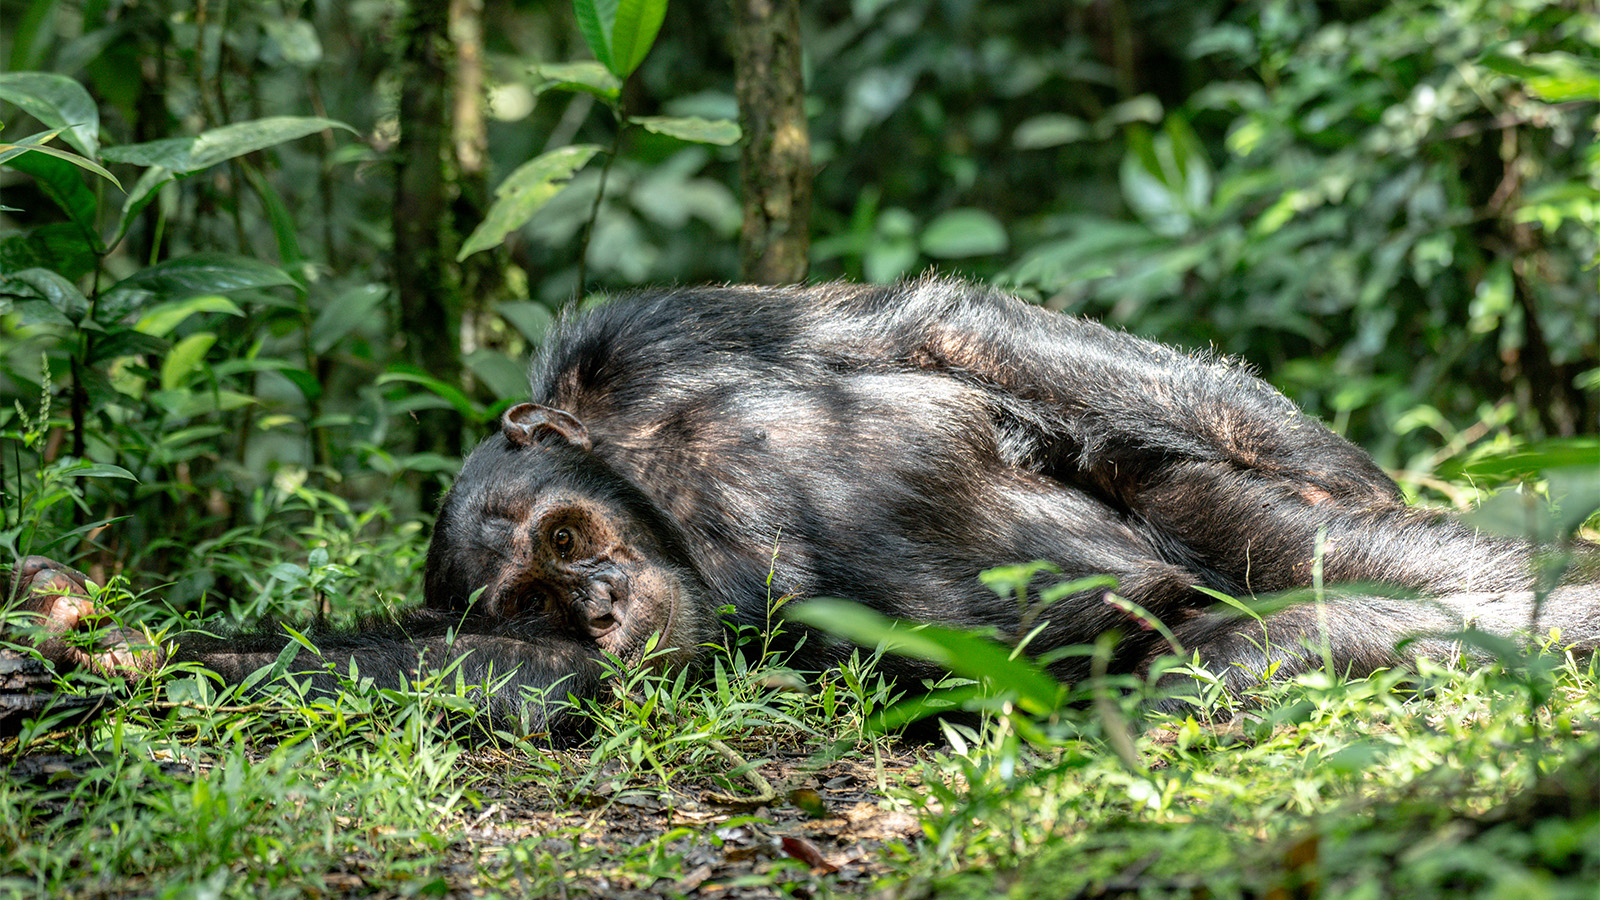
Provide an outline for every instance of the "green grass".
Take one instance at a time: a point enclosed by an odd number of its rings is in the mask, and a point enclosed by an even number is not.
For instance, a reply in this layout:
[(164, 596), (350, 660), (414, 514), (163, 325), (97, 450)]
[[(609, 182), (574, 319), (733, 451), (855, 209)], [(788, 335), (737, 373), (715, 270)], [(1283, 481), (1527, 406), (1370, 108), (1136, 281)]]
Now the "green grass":
[[(1600, 684), (1593, 666), (1546, 654), (1514, 668), (1381, 676), (1347, 685), (1315, 674), (1248, 699), (1244, 713), (1210, 725), (1192, 718), (1139, 719), (1136, 694), (1032, 717), (1002, 711), (983, 730), (949, 727), (947, 745), (907, 748), (871, 735), (865, 724), (887, 699), (866, 664), (834, 675), (813, 692), (796, 692), (779, 671), (723, 658), (703, 686), (672, 677), (629, 675), (613, 700), (595, 708), (597, 738), (578, 750), (550, 751), (505, 733), (492, 742), (476, 738), (451, 685), (423, 685), (411, 693), (353, 690), (333, 700), (240, 701), (198, 676), (173, 675), (87, 728), (29, 734), (5, 751), (11, 774), (0, 782), (0, 897), (238, 896), (832, 896), (1592, 897), (1600, 880)], [(806, 841), (839, 871), (811, 867), (784, 839)], [(763, 807), (744, 804), (766, 780), (775, 798)]]

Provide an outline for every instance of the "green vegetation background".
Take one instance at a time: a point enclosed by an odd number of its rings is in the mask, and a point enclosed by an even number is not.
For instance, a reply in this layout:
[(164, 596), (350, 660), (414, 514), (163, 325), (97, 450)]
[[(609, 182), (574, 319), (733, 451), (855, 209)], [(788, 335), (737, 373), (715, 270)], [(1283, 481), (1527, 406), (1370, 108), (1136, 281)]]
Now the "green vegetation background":
[[(524, 359), (561, 307), (591, 290), (739, 279), (738, 150), (714, 129), (682, 121), (735, 119), (730, 14), (717, 0), (674, 0), (652, 51), (623, 83), (559, 65), (590, 56), (567, 3), (135, 3), (0, 0), (0, 551), (75, 560), (101, 580), (126, 570), (149, 609), (199, 616), (343, 616), (413, 601), (430, 510), (461, 453), (524, 388)], [(1235, 354), (1377, 456), (1420, 499), (1461, 507), (1536, 470), (1565, 467), (1590, 493), (1600, 449), (1600, 8), (1587, 0), (1340, 2), (858, 0), (801, 4), (813, 162), (812, 275), (885, 281), (931, 269), (995, 281), (1043, 303), (1181, 345)], [(1364, 897), (1478, 891), (1582, 896), (1595, 882), (1595, 805), (1556, 818), (1500, 801), (1583, 750), (1596, 710), (1593, 670), (1514, 669), (1509, 681), (1442, 680), (1457, 712), (1433, 718), (1376, 686), (1287, 698), (1242, 738), (1180, 723), (1161, 741), (1118, 755), (1117, 716), (956, 747), (899, 806), (918, 811), (927, 843), (889, 862), (904, 892), (983, 892), (949, 873), (964, 866), (1015, 891), (1070, 871), (1103, 892), (1333, 890)], [(0, 785), (3, 889), (18, 894), (338, 892), (332, 860), (362, 857), (367, 886), (407, 893), (559, 884), (562, 866), (588, 866), (571, 890), (607, 896), (606, 870), (642, 891), (670, 876), (681, 834), (598, 858), (512, 841), (465, 881), (435, 873), (476, 795), (449, 774), (462, 749), (427, 730), (423, 711), (305, 710), (292, 727), (254, 711), (185, 715), (217, 697), (197, 679), (167, 695), (168, 720), (129, 720), (52, 746), (95, 754), (135, 748), (63, 789)], [(881, 697), (851, 679), (793, 711), (745, 681), (663, 721), (657, 704), (691, 703), (669, 683), (625, 711), (605, 749), (628, 764), (604, 776), (662, 791), (670, 776), (726, 766), (705, 740), (796, 727), (808, 742), (850, 738)], [(459, 258), (513, 172), (550, 151), (573, 150), (570, 182), (486, 249)], [(1239, 867), (1240, 842), (1276, 840), (1339, 798), (1349, 806), (1322, 833), (1343, 848)], [(524, 775), (559, 799), (594, 787), (582, 765), (526, 750)], [(788, 892), (815, 882), (779, 869), (756, 886)], [(1528, 840), (1473, 849), (1502, 822)], [(1372, 821), (1392, 823), (1393, 845), (1363, 834)], [(1447, 797), (1422, 811), (1403, 806), (1420, 791)], [(1423, 858), (1408, 843), (1451, 851)]]

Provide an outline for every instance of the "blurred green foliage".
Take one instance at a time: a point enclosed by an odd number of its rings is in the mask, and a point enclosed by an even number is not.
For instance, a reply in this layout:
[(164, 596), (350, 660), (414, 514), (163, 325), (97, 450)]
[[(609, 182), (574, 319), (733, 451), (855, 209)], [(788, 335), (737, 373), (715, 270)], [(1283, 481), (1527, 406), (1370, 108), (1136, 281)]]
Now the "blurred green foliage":
[[(0, 1), (0, 426), (1, 544), (7, 552), (90, 553), (179, 578), (180, 605), (211, 591), (248, 606), (263, 588), (240, 547), (295, 547), (336, 519), (365, 530), (342, 540), (387, 547), (396, 523), (418, 530), (419, 484), (455, 461), (415, 450), (416, 413), (448, 406), (477, 429), (524, 390), (524, 357), (580, 286), (737, 280), (737, 151), (711, 123), (736, 117), (730, 27), (722, 0), (675, 0), (650, 45), (657, 5), (484, 3), (480, 16), (487, 185), (511, 185), (530, 162), (611, 149), (529, 177), (540, 204), (518, 195), (456, 265), (494, 269), (462, 311), (460, 380), (408, 364), (407, 343), (452, 337), (400, 333), (390, 260), (406, 2), (210, 5)], [(1600, 12), (1591, 0), (1409, 0), (1386, 4), (1300, 0), (980, 3), (975, 0), (829, 0), (802, 5), (815, 170), (813, 276), (888, 280), (933, 267), (998, 281), (1049, 305), (1180, 344), (1235, 354), (1406, 476), (1408, 486), (1457, 503), (1474, 496), (1463, 479), (1506, 480), (1523, 448), (1580, 468), (1594, 458), (1600, 386), (1600, 142)], [(24, 522), (17, 499), (43, 492), (73, 486), (43, 519)], [(485, 229), (465, 190), (448, 229)], [(69, 457), (87, 458), (98, 477), (51, 480)]]

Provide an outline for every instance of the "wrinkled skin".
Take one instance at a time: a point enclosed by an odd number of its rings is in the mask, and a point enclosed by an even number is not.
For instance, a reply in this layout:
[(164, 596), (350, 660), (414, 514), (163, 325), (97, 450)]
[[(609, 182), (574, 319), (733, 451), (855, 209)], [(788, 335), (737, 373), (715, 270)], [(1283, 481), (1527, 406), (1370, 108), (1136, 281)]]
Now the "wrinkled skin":
[[(997, 598), (976, 576), (992, 566), (1048, 559), (1060, 569), (1030, 587), (1105, 573), (1117, 578), (1117, 593), (1144, 608), (1237, 688), (1272, 668), (1283, 678), (1322, 665), (1324, 640), (1339, 671), (1357, 676), (1425, 656), (1450, 661), (1462, 650), (1440, 635), (1472, 622), (1502, 633), (1556, 626), (1581, 650), (1600, 643), (1600, 587), (1571, 583), (1535, 605), (1528, 545), (1480, 534), (1452, 520), (1406, 508), (1394, 483), (1370, 459), (1236, 363), (1175, 350), (958, 282), (926, 280), (893, 286), (735, 287), (654, 291), (612, 302), (559, 325), (533, 364), (531, 402), (514, 405), (468, 459), (442, 506), (428, 556), (424, 607), (392, 626), (318, 638), (337, 671), (353, 657), (363, 672), (389, 684), (458, 658), (467, 677), (514, 673), (487, 705), (559, 732), (571, 722), (561, 703), (529, 706), (528, 695), (592, 697), (601, 689), (604, 653), (640, 665), (649, 639), (659, 634), (657, 665), (694, 667), (733, 628), (767, 629), (777, 597), (846, 597), (896, 617), (987, 629), (1003, 640), (1019, 640), (1024, 620), (1014, 600)], [(1093, 589), (1071, 593), (1040, 614), (1029, 650), (1040, 652), (1120, 634), (1115, 668), (1140, 671), (1170, 646)], [(1337, 595), (1323, 610), (1292, 606), (1257, 622), (1214, 610), (1204, 587), (1241, 597), (1311, 585), (1317, 561), (1326, 583), (1376, 582), (1439, 600)], [(217, 645), (185, 640), (177, 651), (236, 679), (274, 658), (283, 641), (264, 637)], [(848, 644), (788, 623), (777, 640), (798, 668), (823, 669), (849, 656)], [(908, 687), (937, 672), (922, 663), (891, 658), (884, 665)], [(1068, 655), (1051, 666), (1064, 680), (1084, 677), (1085, 657)], [(71, 603), (46, 618), (66, 624), (79, 614)]]

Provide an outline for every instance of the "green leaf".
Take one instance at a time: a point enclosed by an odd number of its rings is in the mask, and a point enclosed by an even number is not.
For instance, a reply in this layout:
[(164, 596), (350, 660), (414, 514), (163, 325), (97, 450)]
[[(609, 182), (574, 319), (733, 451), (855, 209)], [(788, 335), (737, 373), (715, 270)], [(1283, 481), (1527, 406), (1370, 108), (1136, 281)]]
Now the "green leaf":
[(179, 175), (189, 174), (230, 159), (329, 129), (341, 129), (354, 133), (354, 129), (339, 121), (317, 117), (278, 116), (236, 123), (209, 130), (193, 138), (178, 138), (106, 149), (102, 159), (146, 166), (160, 166)]
[(104, 252), (105, 248), (96, 229), (97, 200), (94, 192), (85, 184), (77, 166), (70, 161), (39, 153), (29, 153), (9, 160), (7, 166), (31, 176), (50, 199), (67, 214), (72, 223), (78, 227), (97, 254)]
[(158, 304), (144, 313), (134, 327), (136, 331), (156, 337), (164, 337), (185, 320), (194, 315), (206, 313), (221, 313), (241, 317), (246, 314), (231, 300), (224, 296), (211, 294)]
[(374, 311), (389, 295), (389, 287), (381, 284), (364, 284), (345, 290), (327, 303), (318, 316), (311, 330), (312, 346), (315, 353), (323, 355), (358, 326), (369, 319)]
[(106, 463), (85, 463), (62, 470), (61, 474), (70, 477), (83, 477), (98, 478), (107, 477), (128, 479), (136, 482), (139, 480), (131, 472), (122, 467)]
[(36, 72), (14, 72), (0, 74), (0, 98), (17, 106), (49, 128), (63, 130), (66, 142), (91, 159), (98, 155), (98, 107), (87, 91), (75, 80), (59, 74)]
[(641, 117), (630, 117), (629, 121), (642, 127), (649, 131), (688, 141), (723, 146), (735, 145), (743, 137), (738, 123), (728, 120), (710, 120), (699, 117), (677, 117), (645, 116)]
[(613, 73), (617, 71), (612, 59), (610, 38), (619, 0), (574, 0), (573, 6), (578, 25), (585, 42), (597, 60)]
[(354, 129), (344, 123), (325, 118), (280, 116), (238, 123), (209, 130), (199, 135), (190, 151), (190, 164), (193, 170), (205, 168), (220, 162), (333, 128), (343, 129), (355, 134)]
[(120, 243), (134, 220), (150, 202), (154, 200), (161, 188), (175, 180), (175, 176), (171, 170), (163, 166), (155, 165), (146, 169), (127, 196), (124, 201), (116, 232), (109, 245), (113, 248)]
[(481, 348), (466, 355), (463, 360), (468, 369), (484, 384), (494, 396), (504, 398), (521, 398), (528, 395), (529, 387), (527, 367), (524, 360), (514, 359), (503, 352), (487, 348)]
[(70, 282), (75, 282), (93, 270), (98, 261), (94, 247), (81, 228), (69, 222), (54, 222), (0, 238), (0, 274), (14, 273), (29, 268), (46, 268), (60, 275)]
[(171, 391), (186, 384), (191, 374), (202, 367), (205, 355), (216, 341), (216, 335), (208, 332), (198, 332), (179, 341), (163, 358), (160, 369), (160, 383), (163, 390)]
[(1092, 130), (1089, 124), (1080, 118), (1063, 114), (1043, 114), (1028, 119), (1019, 124), (1013, 133), (1013, 145), (1019, 149), (1040, 149), (1081, 141), (1092, 137)]
[(1536, 442), (1514, 449), (1475, 456), (1465, 463), (1441, 467), (1439, 476), (1451, 479), (1466, 477), (1477, 480), (1486, 478), (1501, 482), (1515, 478), (1533, 476), (1545, 470), (1570, 467), (1590, 467), (1600, 471), (1600, 438), (1588, 437), (1568, 437)]
[(975, 208), (963, 208), (946, 211), (935, 218), (923, 231), (920, 238), (922, 250), (926, 255), (936, 258), (962, 258), (1002, 253), (1008, 248), (1008, 239), (1004, 226), (991, 214)]
[(1044, 715), (1057, 709), (1063, 686), (1030, 659), (1011, 656), (1011, 649), (989, 639), (967, 631), (936, 625), (911, 625), (893, 620), (861, 605), (843, 600), (812, 599), (785, 613), (787, 617), (866, 646), (882, 646), (886, 651), (928, 660), (954, 672), (1015, 693), (1018, 705), (1030, 713)]
[[(0, 164), (8, 163), (13, 158), (28, 153), (39, 153), (66, 161), (77, 167), (94, 173), (110, 181), (121, 190), (122, 186), (113, 174), (92, 160), (75, 153), (46, 145), (47, 141), (51, 140), (61, 132), (51, 131), (29, 136), (14, 143), (0, 143)], [(12, 163), (13, 169), (18, 167)]]
[(377, 385), (383, 385), (399, 382), (416, 384), (426, 388), (445, 401), (465, 418), (475, 420), (483, 417), (483, 409), (476, 404), (458, 387), (426, 374), (409, 365), (397, 365), (376, 380)]
[(535, 65), (532, 71), (545, 81), (536, 86), (535, 91), (560, 90), (589, 93), (609, 103), (614, 103), (620, 94), (621, 81), (600, 62), (585, 60), (566, 63)]
[(549, 308), (542, 304), (531, 301), (506, 301), (495, 305), (496, 311), (531, 343), (537, 346), (542, 343), (553, 321), (553, 316)]
[(567, 181), (601, 149), (595, 145), (575, 145), (548, 152), (522, 165), (503, 181), (496, 189), (496, 199), (482, 222), (467, 239), (457, 256), (458, 261), (472, 254), (497, 245), (511, 232), (522, 226), (543, 206), (563, 189)]
[(625, 78), (638, 68), (648, 54), (658, 34), (664, 18), (668, 0), (620, 0), (616, 7), (615, 17), (610, 34), (610, 45), (612, 60), (611, 70), (620, 78)]
[(72, 283), (53, 271), (42, 268), (30, 268), (0, 277), (0, 296), (12, 297), (19, 301), (41, 301), (62, 318), (58, 321), (47, 315), (46, 321), (51, 321), (57, 324), (74, 324), (88, 314), (89, 301)]
[(107, 148), (101, 157), (109, 161), (146, 167), (158, 166), (175, 171), (187, 171), (186, 167), (190, 158), (190, 151), (195, 141), (195, 137), (177, 137), (142, 143), (130, 144)]
[(113, 321), (149, 303), (152, 298), (162, 301), (187, 298), (202, 294), (213, 294), (294, 284), (293, 280), (280, 269), (250, 258), (218, 253), (204, 253), (173, 259), (142, 269), (112, 287), (101, 299), (102, 321)]
[(1487, 68), (1521, 79), (1529, 91), (1545, 102), (1556, 103), (1600, 100), (1600, 61), (1585, 58), (1566, 52), (1527, 54), (1517, 59), (1491, 54), (1481, 61)]

